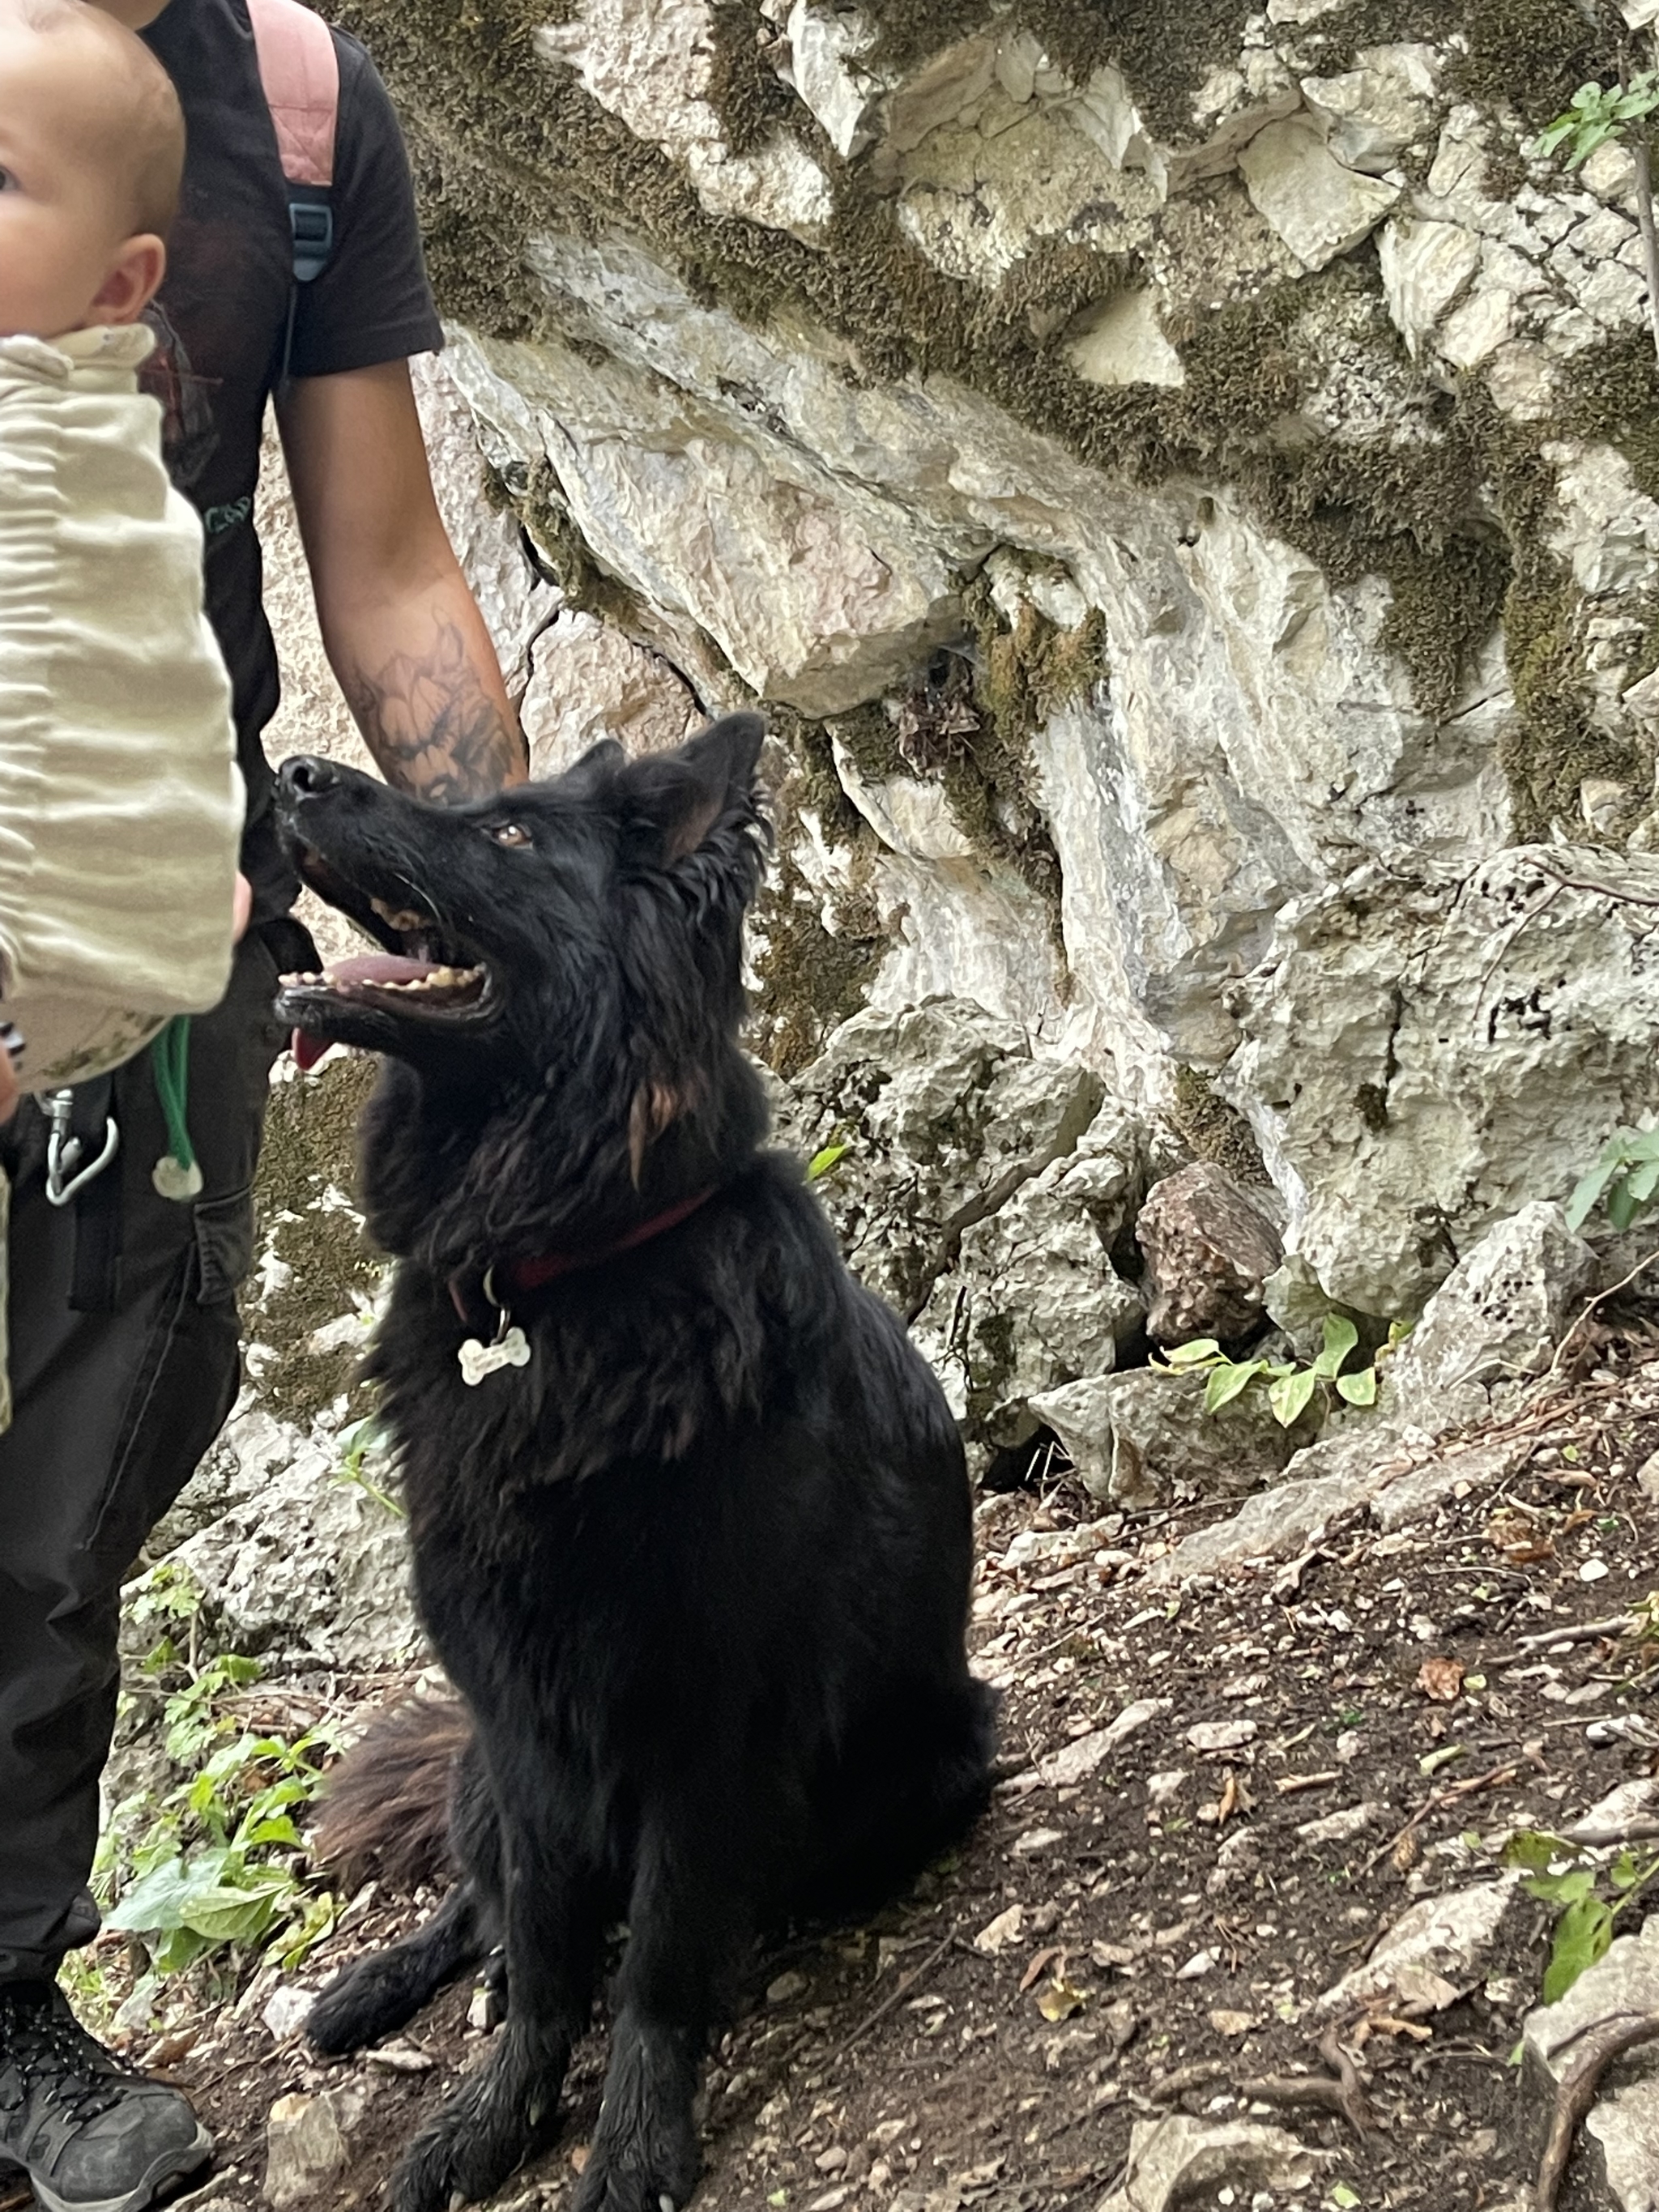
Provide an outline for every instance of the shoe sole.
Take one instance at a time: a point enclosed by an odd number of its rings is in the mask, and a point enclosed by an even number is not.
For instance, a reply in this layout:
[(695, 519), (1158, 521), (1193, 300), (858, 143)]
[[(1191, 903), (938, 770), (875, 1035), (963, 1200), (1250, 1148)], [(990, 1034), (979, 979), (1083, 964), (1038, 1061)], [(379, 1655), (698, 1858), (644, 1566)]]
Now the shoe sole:
[(63, 2198), (32, 2174), (31, 2182), (40, 2212), (147, 2212), (164, 2190), (197, 2172), (211, 2158), (214, 2141), (206, 2128), (199, 2125), (194, 2143), (161, 2155), (136, 2187), (120, 2195), (97, 2200)]

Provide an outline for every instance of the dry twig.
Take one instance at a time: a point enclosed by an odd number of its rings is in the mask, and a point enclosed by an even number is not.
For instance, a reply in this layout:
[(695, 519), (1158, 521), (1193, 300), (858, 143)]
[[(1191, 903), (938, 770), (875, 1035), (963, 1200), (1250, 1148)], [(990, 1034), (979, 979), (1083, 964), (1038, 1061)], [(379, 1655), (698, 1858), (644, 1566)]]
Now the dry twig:
[(1659, 2014), (1646, 2014), (1627, 2022), (1595, 2046), (1562, 2080), (1558, 2087), (1556, 2107), (1535, 2185), (1534, 2212), (1554, 2212), (1577, 2126), (1588, 2112), (1605, 2070), (1618, 2058), (1632, 2049), (1659, 2039)]
[(1601, 1304), (1628, 1286), (1651, 1265), (1659, 1261), (1659, 1249), (1645, 1257), (1620, 1280), (1592, 1297), (1577, 1320), (1558, 1345), (1544, 1378), (1547, 1382), (1556, 1376), (1567, 1347)]
[(1553, 1630), (1530, 1634), (1517, 1639), (1516, 1656), (1527, 1655), (1565, 1644), (1574, 1644), (1624, 1632), (1630, 1625), (1629, 1614), (1621, 1614), (1592, 1621), (1564, 1625)]
[(827, 2054), (830, 2061), (837, 2060), (900, 2002), (917, 1984), (934, 1969), (951, 1946), (957, 1931), (953, 1928), (917, 1966), (902, 1978), (886, 1996)]
[(1497, 1787), (1514, 1779), (1520, 1770), (1518, 1762), (1511, 1762), (1475, 1777), (1468, 1778), (1432, 1793), (1397, 1832), (1367, 1861), (1364, 1872), (1370, 1874), (1395, 1850), (1433, 1811), (1487, 1788)]

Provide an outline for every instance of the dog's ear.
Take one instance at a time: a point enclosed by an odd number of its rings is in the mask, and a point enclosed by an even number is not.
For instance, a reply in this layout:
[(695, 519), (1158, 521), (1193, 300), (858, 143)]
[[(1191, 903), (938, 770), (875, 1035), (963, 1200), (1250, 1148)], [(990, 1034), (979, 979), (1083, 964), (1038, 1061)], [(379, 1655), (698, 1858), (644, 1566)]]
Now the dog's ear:
[(721, 717), (676, 750), (635, 760), (626, 773), (626, 786), (630, 804), (660, 838), (660, 861), (670, 866), (698, 848), (725, 815), (733, 809), (752, 807), (754, 774), (767, 728), (762, 717), (753, 713), (737, 713)]
[(605, 770), (620, 767), (625, 763), (627, 756), (622, 744), (613, 737), (599, 740), (587, 749), (563, 772), (559, 780), (580, 779), (585, 786), (597, 781)]

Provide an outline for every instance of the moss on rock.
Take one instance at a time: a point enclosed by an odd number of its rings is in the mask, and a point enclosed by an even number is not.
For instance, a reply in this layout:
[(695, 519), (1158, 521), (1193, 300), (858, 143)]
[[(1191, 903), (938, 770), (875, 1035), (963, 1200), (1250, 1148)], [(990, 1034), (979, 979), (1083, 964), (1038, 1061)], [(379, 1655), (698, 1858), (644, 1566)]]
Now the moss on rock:
[(1194, 1158), (1218, 1166), (1246, 1186), (1265, 1187), (1270, 1183), (1254, 1133), (1246, 1119), (1215, 1092), (1212, 1076), (1191, 1066), (1181, 1063), (1175, 1068), (1172, 1097), (1167, 1110), (1169, 1121)]
[(264, 1287), (270, 1270), (257, 1272), (243, 1292), (244, 1329), (251, 1340), (284, 1347), (259, 1376), (260, 1395), (279, 1416), (301, 1425), (351, 1387), (368, 1340), (319, 1352), (309, 1347), (313, 1334), (374, 1296), (387, 1263), (370, 1248), (346, 1202), (356, 1188), (357, 1127), (380, 1069), (377, 1058), (356, 1055), (329, 1062), (313, 1076), (296, 1079), (272, 1089), (255, 1195), (264, 1253), (289, 1272), (275, 1288)]

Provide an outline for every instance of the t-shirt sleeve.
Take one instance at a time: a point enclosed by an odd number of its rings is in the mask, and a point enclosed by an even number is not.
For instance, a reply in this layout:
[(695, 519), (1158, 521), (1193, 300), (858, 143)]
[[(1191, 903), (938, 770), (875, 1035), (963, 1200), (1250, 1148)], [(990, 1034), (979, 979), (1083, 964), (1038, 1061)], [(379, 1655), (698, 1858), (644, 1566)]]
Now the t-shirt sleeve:
[(426, 274), (408, 158), (389, 95), (362, 46), (337, 31), (341, 82), (333, 193), (335, 244), (327, 267), (316, 279), (298, 288), (290, 370), (298, 378), (338, 374), (441, 349), (443, 339)]

